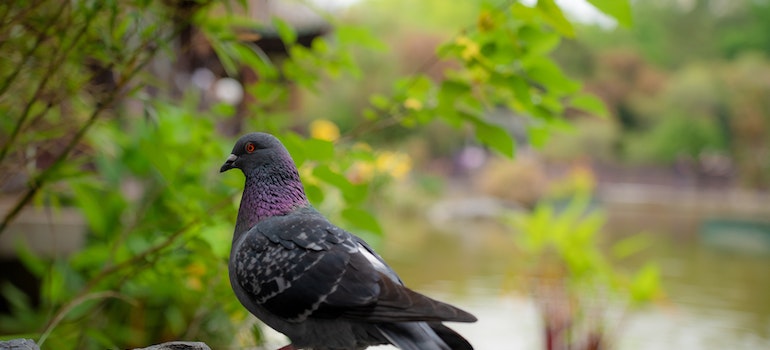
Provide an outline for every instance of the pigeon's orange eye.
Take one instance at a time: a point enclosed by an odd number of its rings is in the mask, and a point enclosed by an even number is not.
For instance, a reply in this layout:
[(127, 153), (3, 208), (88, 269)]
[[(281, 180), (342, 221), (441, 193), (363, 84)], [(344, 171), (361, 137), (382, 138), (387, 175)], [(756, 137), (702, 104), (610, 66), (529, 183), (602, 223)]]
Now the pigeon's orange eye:
[(247, 143), (245, 146), (245, 151), (248, 153), (252, 153), (256, 150), (256, 146), (252, 143)]

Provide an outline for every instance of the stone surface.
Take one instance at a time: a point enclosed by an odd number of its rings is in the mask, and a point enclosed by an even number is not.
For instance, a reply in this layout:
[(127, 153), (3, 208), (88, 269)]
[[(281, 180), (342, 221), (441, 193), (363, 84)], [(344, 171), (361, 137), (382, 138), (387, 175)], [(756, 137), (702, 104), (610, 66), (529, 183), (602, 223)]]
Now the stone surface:
[[(149, 346), (144, 348), (138, 348), (133, 350), (211, 350), (211, 348), (206, 344), (202, 342), (195, 342), (173, 341)], [(31, 339), (12, 339), (14, 340), (0, 341), (0, 350), (40, 350), (39, 346)]]
[(31, 339), (15, 339), (7, 341), (0, 341), (0, 350), (40, 350), (39, 346)]
[(138, 348), (133, 350), (211, 350), (211, 348), (206, 344), (202, 342), (193, 342), (173, 341), (149, 346), (144, 348)]

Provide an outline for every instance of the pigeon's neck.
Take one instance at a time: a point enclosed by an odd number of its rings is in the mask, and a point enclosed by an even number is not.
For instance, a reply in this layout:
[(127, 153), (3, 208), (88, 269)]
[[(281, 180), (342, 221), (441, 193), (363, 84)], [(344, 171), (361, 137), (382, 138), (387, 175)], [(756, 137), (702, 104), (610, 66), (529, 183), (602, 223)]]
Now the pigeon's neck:
[(237, 219), (236, 234), (246, 231), (265, 218), (285, 215), (298, 208), (305, 207), (309, 205), (304, 189), (293, 161), (289, 158), (271, 165), (259, 167), (246, 176), (246, 181)]

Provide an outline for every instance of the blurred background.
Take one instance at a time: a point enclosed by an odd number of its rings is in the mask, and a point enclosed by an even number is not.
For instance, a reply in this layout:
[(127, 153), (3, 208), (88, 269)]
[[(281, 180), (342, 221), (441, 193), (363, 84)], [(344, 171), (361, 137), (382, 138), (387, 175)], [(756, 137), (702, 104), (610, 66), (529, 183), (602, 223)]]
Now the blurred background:
[(479, 317), (478, 323), (452, 325), (478, 349), (765, 349), (770, 342), (770, 0), (601, 1), (446, 1), (432, 0), (197, 1), (191, 0), (98, 2), (39, 0), (17, 0), (0, 4), (0, 314), (0, 339), (32, 338), (44, 349), (134, 348), (171, 340), (201, 340), (215, 349), (275, 349), (288, 342), (247, 314), (230, 291), (226, 263), (243, 180), (240, 173), (216, 173), (239, 134), (259, 130), (277, 134), (294, 156), (311, 202), (334, 222), (369, 241), (413, 289), (460, 306)]

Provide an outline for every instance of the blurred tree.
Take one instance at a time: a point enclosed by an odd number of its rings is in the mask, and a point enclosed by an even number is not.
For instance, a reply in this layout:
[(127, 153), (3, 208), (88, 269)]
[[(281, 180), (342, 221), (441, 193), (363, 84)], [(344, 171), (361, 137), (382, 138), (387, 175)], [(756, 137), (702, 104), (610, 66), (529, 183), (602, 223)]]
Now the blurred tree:
[(678, 2), (666, 1), (646, 1), (634, 3), (633, 8), (635, 16), (634, 26), (610, 32), (605, 28), (598, 26), (588, 26), (580, 29), (583, 43), (595, 49), (620, 48), (635, 48), (649, 61), (660, 68), (674, 69), (691, 62), (707, 61), (720, 58), (731, 59), (746, 51), (758, 51), (770, 54), (770, 37), (767, 18), (770, 14), (770, 3), (766, 1), (752, 1), (695, 0)]
[[(751, 97), (767, 93), (760, 82), (767, 69), (770, 32), (767, 28), (770, 17), (770, 3), (766, 1), (737, 1), (697, 0), (684, 2), (649, 1), (634, 3), (635, 27), (612, 31), (596, 26), (580, 27), (584, 40), (561, 46), (556, 56), (571, 72), (585, 80), (588, 90), (596, 92), (606, 101), (620, 127), (614, 136), (615, 160), (663, 164), (688, 163), (696, 176), (723, 180), (734, 178), (741, 184), (754, 188), (768, 188), (766, 144), (758, 140), (770, 138), (765, 103)], [(749, 65), (753, 72), (754, 80), (746, 78)], [(576, 54), (582, 64), (569, 63)]]
[(770, 61), (765, 57), (754, 55), (744, 55), (722, 69), (722, 83), (720, 87), (727, 97), (727, 108), (718, 110), (716, 114), (719, 126), (729, 131), (726, 141), (740, 172), (743, 184), (753, 188), (770, 189), (770, 118), (770, 83)]

